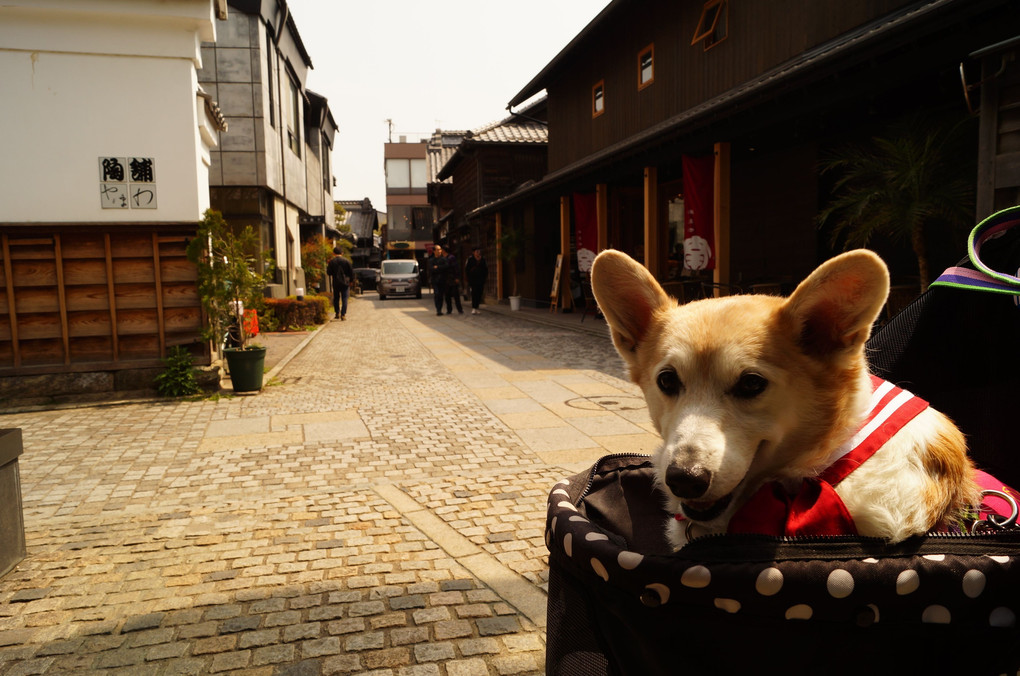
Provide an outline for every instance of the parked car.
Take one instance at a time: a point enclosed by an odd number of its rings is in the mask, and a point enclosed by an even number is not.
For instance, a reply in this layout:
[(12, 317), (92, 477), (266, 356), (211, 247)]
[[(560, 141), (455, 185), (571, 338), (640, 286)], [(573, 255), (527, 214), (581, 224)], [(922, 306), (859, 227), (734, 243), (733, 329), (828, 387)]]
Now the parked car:
[(360, 288), (362, 292), (369, 290), (376, 290), (378, 278), (379, 270), (372, 268), (354, 268), (353, 272)]
[(416, 260), (408, 259), (382, 260), (378, 283), (379, 300), (385, 300), (388, 296), (405, 295), (412, 295), (416, 298), (421, 298), (422, 294), (419, 276), (419, 267)]

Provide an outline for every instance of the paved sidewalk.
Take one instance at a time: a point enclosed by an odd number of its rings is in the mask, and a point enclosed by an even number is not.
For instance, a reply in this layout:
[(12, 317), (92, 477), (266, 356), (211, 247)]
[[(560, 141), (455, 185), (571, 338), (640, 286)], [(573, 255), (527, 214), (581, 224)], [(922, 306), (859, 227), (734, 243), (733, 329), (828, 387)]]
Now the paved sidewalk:
[[(543, 673), (546, 593), (545, 500), (554, 483), (608, 452), (650, 450), (657, 441), (635, 387), (626, 381), (601, 320), (538, 310), (435, 317), (430, 298), (381, 302), (370, 293), (352, 300), (347, 322), (329, 322), (270, 365), (271, 382), (259, 395), (190, 402), (147, 402), (1, 415), (0, 427), (21, 427), (26, 441), (21, 473), (29, 557), (0, 581), (0, 674), (346, 674), (463, 676)], [(544, 325), (524, 318), (546, 313)]]

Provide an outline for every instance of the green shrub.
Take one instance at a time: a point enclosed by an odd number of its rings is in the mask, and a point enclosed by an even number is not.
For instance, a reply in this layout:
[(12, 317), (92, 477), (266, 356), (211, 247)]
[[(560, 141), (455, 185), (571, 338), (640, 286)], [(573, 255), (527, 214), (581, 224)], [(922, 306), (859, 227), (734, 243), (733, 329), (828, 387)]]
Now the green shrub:
[(156, 376), (155, 382), (158, 393), (162, 396), (169, 397), (175, 397), (186, 396), (199, 393), (200, 389), (196, 380), (193, 365), (193, 357), (187, 349), (181, 346), (176, 346), (170, 349), (169, 356), (162, 360), (165, 366), (165, 370)]
[(316, 295), (317, 296), (306, 296), (300, 301), (293, 297), (278, 299), (266, 299), (264, 313), (260, 318), (260, 325), (264, 325), (266, 331), (285, 331), (295, 327), (299, 328), (319, 324), (324, 324), (328, 319), (332, 301), (328, 297)]

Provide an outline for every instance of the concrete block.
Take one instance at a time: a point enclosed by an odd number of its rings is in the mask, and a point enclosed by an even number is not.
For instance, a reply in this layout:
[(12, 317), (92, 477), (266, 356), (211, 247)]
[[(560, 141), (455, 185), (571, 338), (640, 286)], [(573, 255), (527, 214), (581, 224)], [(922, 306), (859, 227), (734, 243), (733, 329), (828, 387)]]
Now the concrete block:
[(18, 458), (23, 453), (23, 445), (21, 429), (0, 429), (0, 577), (11, 570), (27, 555), (24, 527)]

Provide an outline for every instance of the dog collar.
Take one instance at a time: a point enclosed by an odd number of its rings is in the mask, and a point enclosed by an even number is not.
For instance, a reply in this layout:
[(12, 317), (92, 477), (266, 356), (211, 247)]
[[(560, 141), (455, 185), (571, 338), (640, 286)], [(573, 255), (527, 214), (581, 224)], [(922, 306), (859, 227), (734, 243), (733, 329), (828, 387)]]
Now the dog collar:
[[(834, 487), (868, 459), (897, 432), (928, 406), (928, 402), (880, 378), (871, 376), (872, 393), (864, 420), (856, 434), (833, 453), (825, 470), (816, 477), (805, 478), (792, 494), (778, 481), (765, 482), (737, 511), (729, 522), (727, 532), (791, 536), (857, 533), (852, 517)], [(683, 514), (675, 514), (676, 520), (684, 520)]]
[(856, 434), (830, 456), (828, 467), (819, 475), (820, 479), (835, 486), (868, 459), (894, 435), (915, 417), (929, 406), (928, 402), (906, 390), (875, 376), (871, 376), (872, 394), (864, 421)]

